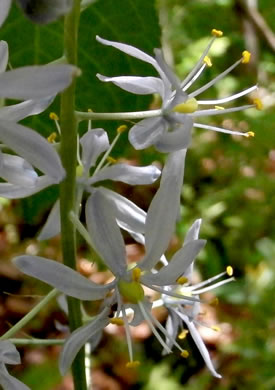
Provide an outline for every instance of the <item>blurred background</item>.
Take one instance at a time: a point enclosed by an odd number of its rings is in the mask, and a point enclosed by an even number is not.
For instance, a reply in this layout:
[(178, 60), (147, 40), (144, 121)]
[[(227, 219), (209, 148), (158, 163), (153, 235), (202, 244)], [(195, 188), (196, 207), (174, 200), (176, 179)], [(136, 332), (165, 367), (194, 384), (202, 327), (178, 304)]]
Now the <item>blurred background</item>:
[[(126, 60), (127, 64), (120, 66), (112, 57), (111, 66), (105, 63), (111, 49), (102, 48), (83, 32), (87, 23), (95, 23), (99, 28), (90, 35), (98, 33), (107, 38), (130, 43), (150, 53), (153, 47), (159, 46), (160, 29), (156, 21), (159, 16), (162, 33), (161, 39), (165, 56), (180, 78), (184, 77), (192, 68), (206, 46), (212, 28), (223, 30), (224, 36), (216, 41), (210, 54), (213, 64), (197, 82), (196, 87), (209, 81), (239, 59), (244, 48), (252, 52), (252, 63), (237, 68), (203, 95), (205, 99), (226, 96), (258, 83), (257, 97), (263, 99), (264, 111), (250, 110), (211, 118), (206, 123), (231, 129), (256, 132), (254, 138), (231, 136), (198, 129), (194, 130), (192, 145), (187, 155), (184, 186), (182, 192), (181, 218), (170, 247), (171, 254), (179, 248), (189, 227), (196, 218), (203, 218), (200, 237), (209, 241), (197, 261), (196, 279), (201, 280), (222, 272), (228, 264), (233, 267), (236, 281), (211, 292), (206, 298), (218, 297), (218, 306), (204, 306), (206, 324), (219, 326), (219, 333), (205, 327), (200, 330), (219, 373), (224, 377), (220, 381), (211, 376), (190, 337), (183, 341), (183, 348), (190, 350), (190, 358), (182, 360), (177, 353), (166, 357), (161, 357), (161, 347), (152, 335), (146, 324), (133, 329), (135, 358), (143, 362), (136, 371), (125, 370), (128, 355), (123, 329), (114, 326), (107, 329), (92, 359), (94, 389), (191, 390), (242, 390), (246, 389), (265, 390), (275, 389), (275, 239), (275, 194), (275, 134), (274, 130), (275, 68), (275, 0), (159, 0), (155, 11), (153, 2), (121, 0), (121, 17), (110, 0), (104, 2), (100, 0), (83, 14), (83, 26), (80, 32), (83, 75), (85, 81), (95, 88), (104, 88), (94, 79), (95, 70), (107, 75), (121, 75), (121, 66), (127, 67), (124, 74), (152, 74), (152, 69), (134, 60)], [(11, 258), (24, 252), (61, 260), (59, 237), (38, 244), (36, 238), (58, 193), (55, 187), (23, 201), (0, 199), (0, 275), (2, 295), (0, 300), (1, 334), (31, 309), (38, 299), (50, 290), (47, 286), (31, 278), (24, 278), (10, 263)], [(54, 36), (49, 27), (30, 27), (27, 31), (23, 28), (26, 23), (15, 6), (0, 36), (10, 42), (11, 66), (46, 62), (59, 55), (61, 49), (55, 47)], [(35, 390), (72, 390), (70, 375), (62, 379), (58, 372), (57, 363), (60, 346), (48, 347), (19, 347), (24, 365), (12, 368), (14, 374)], [(104, 86), (106, 92), (115, 91), (118, 95), (87, 97), (91, 91), (81, 80), (78, 109), (86, 110), (91, 107), (96, 111), (115, 110), (124, 103), (126, 111), (153, 106), (153, 100), (130, 96), (112, 86)], [(67, 335), (61, 324), (66, 325), (66, 316), (55, 301), (19, 333), (17, 337), (61, 338)], [(113, 155), (134, 164), (156, 163), (162, 165), (165, 158), (152, 148), (143, 152), (134, 152), (124, 136)], [(95, 262), (95, 256), (79, 238), (79, 271), (96, 281), (106, 282), (111, 275)], [(133, 188), (119, 183), (112, 188), (128, 197), (146, 210), (159, 185)], [(55, 129), (46, 112), (41, 120), (35, 118), (25, 122), (47, 136)], [(138, 261), (143, 250), (126, 236), (129, 261)], [(26, 41), (34, 36), (41, 45), (41, 50), (28, 49), (23, 45), (24, 37), (15, 33), (24, 30)], [(93, 47), (97, 56), (104, 56), (103, 70), (88, 58)], [(62, 39), (62, 23), (53, 23), (53, 31)], [(155, 310), (156, 317), (164, 323), (166, 316), (165, 310)], [(107, 29), (100, 17), (101, 7), (106, 7), (104, 15), (110, 24)], [(108, 129), (111, 139), (117, 124), (107, 124), (104, 128)], [(125, 61), (125, 55), (115, 53), (121, 61)], [(86, 309), (91, 313), (96, 309), (92, 305)], [(42, 46), (47, 41), (48, 51)], [(242, 102), (250, 102), (247, 96)], [(80, 131), (85, 131), (85, 123)]]

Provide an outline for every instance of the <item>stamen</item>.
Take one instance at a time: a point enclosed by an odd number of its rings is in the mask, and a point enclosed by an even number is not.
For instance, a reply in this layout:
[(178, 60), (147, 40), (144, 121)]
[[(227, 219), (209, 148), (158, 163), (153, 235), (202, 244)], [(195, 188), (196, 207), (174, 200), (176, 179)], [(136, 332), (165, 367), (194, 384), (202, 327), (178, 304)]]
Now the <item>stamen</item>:
[(192, 302), (202, 302), (202, 300), (198, 298), (196, 298), (182, 294), (175, 293), (171, 291), (166, 290), (162, 288), (146, 284), (147, 283), (142, 282), (143, 285), (148, 287), (152, 290), (154, 290), (164, 295), (170, 296), (174, 298), (176, 298), (180, 300), (188, 300)]
[(246, 64), (250, 62), (251, 54), (249, 51), (246, 50), (242, 52), (242, 61), (240, 61), (244, 64)]
[(244, 134), (246, 137), (254, 137), (255, 135), (255, 133), (251, 131), (248, 132)]
[(181, 357), (186, 358), (190, 357), (189, 356), (189, 352), (187, 350), (183, 350), (181, 353)]
[(215, 326), (211, 326), (211, 329), (217, 332), (220, 332), (221, 331), (220, 327), (213, 325)]
[(52, 132), (54, 133), (51, 133), (49, 137), (47, 139), (49, 143), (54, 143), (57, 137), (57, 133), (56, 132)]
[(218, 132), (225, 133), (225, 134), (238, 135), (248, 137), (253, 135), (250, 134), (250, 135), (247, 133), (252, 133), (253, 132), (244, 133), (236, 131), (233, 131), (225, 129), (219, 127), (202, 124), (198, 123), (194, 123), (193, 126), (193, 127), (205, 129)]
[(131, 361), (126, 364), (126, 368), (135, 368), (139, 366), (140, 366), (140, 361), (136, 360), (137, 361)]
[(188, 282), (189, 282), (188, 278), (184, 276), (182, 276), (180, 277), (176, 280), (177, 285), (178, 284), (184, 284)]
[(226, 267), (226, 272), (228, 276), (232, 276), (233, 274), (233, 267), (229, 266)]
[(58, 115), (56, 113), (52, 112), (49, 114), (50, 119), (55, 120), (53, 121), (58, 121), (59, 119)]
[(124, 320), (121, 318), (120, 318), (114, 317), (116, 318), (112, 318), (110, 321), (110, 323), (115, 325), (120, 326), (124, 325)]
[(211, 34), (216, 37), (220, 37), (223, 36), (223, 32), (221, 30), (213, 29), (212, 28)]
[(220, 110), (224, 110), (225, 108), (221, 106), (215, 105), (215, 107), (214, 105), (215, 109)]
[(250, 93), (251, 92), (257, 89), (258, 87), (259, 86), (255, 85), (253, 86), (235, 94), (227, 97), (213, 100), (198, 100), (198, 104), (201, 105), (210, 105), (221, 104), (226, 103), (239, 98)]
[(130, 331), (130, 327), (127, 318), (124, 306), (122, 305), (121, 304), (121, 300), (119, 294), (117, 294), (119, 307), (121, 305), (122, 316), (124, 321), (126, 338), (128, 349), (129, 356), (130, 362), (129, 360), (128, 364), (135, 362), (133, 360), (133, 353), (131, 336)]
[(126, 125), (122, 125), (117, 128), (117, 133), (120, 134), (126, 131), (128, 128)]
[(256, 109), (261, 111), (263, 108), (263, 104), (261, 100), (262, 99), (257, 98), (253, 100), (254, 105), (255, 103)]
[(189, 332), (190, 331), (183, 329), (185, 330), (182, 330), (180, 334), (178, 336), (179, 339), (181, 340), (185, 339), (187, 335)]
[(210, 57), (209, 56), (205, 56), (203, 62), (204, 60), (204, 62), (208, 67), (212, 67), (212, 63)]
[(228, 283), (236, 279), (233, 276), (232, 278), (226, 279), (209, 286), (201, 289), (199, 290), (195, 290), (194, 293), (197, 294), (201, 294), (205, 292), (209, 291), (213, 289), (215, 289), (220, 286)]
[[(88, 121), (88, 131), (92, 129), (92, 122), (90, 118)], [(93, 110), (89, 108), (87, 111), (89, 112), (87, 113), (92, 113), (93, 111)]]
[(117, 163), (117, 160), (113, 158), (110, 156), (109, 157), (108, 155), (107, 160), (110, 164), (114, 164)]

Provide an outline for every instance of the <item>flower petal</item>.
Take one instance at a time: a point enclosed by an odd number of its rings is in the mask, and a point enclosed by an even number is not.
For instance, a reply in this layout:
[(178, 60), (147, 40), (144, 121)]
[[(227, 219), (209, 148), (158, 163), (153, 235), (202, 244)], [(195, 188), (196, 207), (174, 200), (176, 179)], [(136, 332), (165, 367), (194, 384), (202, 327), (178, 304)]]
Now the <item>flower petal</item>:
[(39, 192), (44, 189), (54, 184), (55, 184), (52, 179), (48, 176), (39, 176), (34, 186), (30, 187), (22, 187), (22, 186), (9, 183), (0, 183), (0, 196), (3, 197), (10, 199), (19, 199), (31, 196), (32, 195)]
[(69, 86), (74, 76), (78, 75), (79, 71), (75, 66), (65, 64), (67, 65), (54, 65), (32, 66), (23, 67), (0, 74), (0, 97), (15, 99), (39, 99), (55, 95), (59, 92), (64, 90), (68, 86)]
[(29, 390), (31, 389), (27, 386), (25, 384), (9, 374), (6, 368), (3, 363), (0, 363), (0, 384), (3, 388), (5, 390)]
[(60, 357), (59, 366), (61, 374), (64, 375), (67, 371), (71, 365), (75, 357), (79, 351), (89, 339), (102, 330), (107, 326), (110, 321), (108, 314), (110, 313), (109, 308), (105, 308), (100, 314), (96, 316), (94, 320), (83, 326), (75, 330), (68, 339), (65, 344), (61, 353)]
[(37, 180), (38, 176), (31, 165), (27, 161), (22, 158), (18, 156), (6, 154), (2, 153), (2, 161), (0, 171), (0, 176), (10, 183), (21, 186), (26, 187), (35, 185)]
[(193, 322), (189, 320), (188, 316), (184, 315), (184, 314), (177, 311), (178, 314), (186, 324), (194, 341), (202, 356), (209, 370), (212, 374), (215, 377), (220, 379), (222, 376), (216, 372), (216, 371), (211, 360), (209, 353), (203, 341), (199, 332), (196, 328)]
[(126, 261), (126, 254), (124, 242), (119, 228), (117, 224), (113, 207), (111, 202), (108, 201), (106, 197), (102, 197), (100, 191), (94, 190), (92, 194), (89, 198), (86, 204), (86, 221), (89, 232), (97, 252), (102, 258), (105, 263), (110, 269), (115, 276), (121, 276), (125, 273), (127, 268)]
[(145, 244), (146, 254), (144, 259), (139, 263), (141, 267), (148, 270), (152, 269), (166, 250), (175, 228), (175, 225), (179, 210), (181, 192), (183, 183), (184, 165), (185, 161), (186, 149), (184, 149), (170, 154), (163, 170), (159, 189), (152, 201), (148, 211), (146, 221)]
[(87, 132), (81, 137), (80, 141), (82, 148), (82, 157), (81, 159), (83, 164), (86, 171), (95, 165), (96, 161), (100, 154), (107, 150), (110, 146), (108, 136), (104, 129), (99, 128), (97, 129), (92, 129)]
[(60, 215), (60, 202), (61, 201), (57, 200), (51, 210), (48, 217), (46, 222), (37, 238), (38, 238), (39, 241), (46, 240), (55, 236), (59, 234), (61, 230)]
[(150, 284), (160, 286), (175, 285), (178, 278), (184, 274), (186, 270), (194, 261), (194, 260), (202, 248), (205, 246), (206, 242), (205, 240), (194, 240), (190, 241), (177, 251), (172, 258), (167, 266), (161, 268), (158, 272), (154, 273), (147, 273), (141, 277), (141, 283), (143, 280), (146, 284)]
[(9, 121), (19, 121), (27, 117), (32, 115), (36, 115), (44, 111), (52, 102), (54, 98), (53, 96), (45, 98), (36, 100), (28, 100), (21, 103), (3, 107), (0, 108), (0, 118)]
[(145, 223), (146, 215), (145, 211), (137, 206), (132, 202), (126, 198), (120, 195), (115, 192), (103, 187), (99, 187), (97, 190), (101, 192), (102, 196), (106, 197), (112, 202), (115, 216), (120, 227), (127, 231), (139, 233), (144, 233), (145, 229)]
[(188, 242), (193, 240), (197, 240), (199, 236), (200, 226), (201, 228), (202, 219), (197, 219), (192, 225), (189, 229), (186, 235), (184, 240), (184, 244), (186, 244)]
[(140, 185), (151, 184), (155, 182), (159, 177), (161, 172), (155, 165), (151, 165), (144, 167), (137, 167), (126, 164), (121, 163), (101, 169), (97, 174), (89, 179), (89, 185), (103, 180), (109, 180), (120, 181), (128, 184), (135, 185)]
[(139, 122), (130, 129), (129, 134), (129, 141), (133, 146), (136, 150), (144, 149), (156, 143), (163, 133), (168, 129), (168, 125), (167, 121), (161, 116), (159, 117), (144, 119)]
[(107, 77), (100, 74), (97, 74), (98, 79), (104, 82), (111, 82), (122, 89), (131, 93), (140, 95), (144, 95), (158, 93), (162, 98), (164, 95), (164, 85), (162, 80), (158, 78), (154, 77), (147, 77), (129, 76)]
[(175, 130), (168, 132), (166, 132), (160, 136), (155, 144), (155, 147), (158, 151), (163, 152), (169, 152), (176, 151), (182, 149), (186, 149), (189, 145), (191, 141), (191, 137), (192, 123), (193, 125), (192, 119), (188, 116), (186, 126), (179, 126), (179, 128)]
[(58, 154), (50, 143), (47, 142), (41, 135), (30, 129), (19, 124), (0, 120), (0, 140), (11, 148), (19, 155), (24, 158), (42, 172), (48, 175), (57, 183), (61, 181), (65, 176), (65, 172)]
[[(0, 40), (0, 74), (4, 72), (5, 72), (8, 62), (8, 58), (9, 54), (8, 50), (8, 46), (7, 42), (2, 40), (1, 42)], [(3, 16), (3, 12), (1, 8), (3, 6), (1, 1), (0, 10), (0, 26), (1, 24), (1, 16)], [(4, 1), (5, 3), (5, 0)]]
[(23, 273), (36, 278), (54, 287), (65, 294), (82, 300), (98, 300), (104, 298), (108, 291), (112, 288), (112, 284), (106, 285), (99, 285), (87, 279), (77, 272), (62, 264), (52, 260), (37, 256), (32, 256), (24, 255), (17, 257), (13, 260), (15, 264)]
[(4, 363), (5, 364), (20, 364), (21, 360), (20, 355), (15, 346), (8, 340), (2, 340), (4, 341), (0, 341), (0, 362)]
[(0, 25), (1, 27), (7, 17), (8, 16), (11, 4), (11, 0), (1, 0), (0, 5)]

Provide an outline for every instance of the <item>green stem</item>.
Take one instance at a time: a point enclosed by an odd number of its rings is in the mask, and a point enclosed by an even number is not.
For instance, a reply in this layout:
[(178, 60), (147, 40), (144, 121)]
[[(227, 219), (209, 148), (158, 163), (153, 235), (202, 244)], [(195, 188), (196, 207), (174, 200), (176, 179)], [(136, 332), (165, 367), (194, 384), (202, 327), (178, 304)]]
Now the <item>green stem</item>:
[(104, 113), (84, 112), (76, 111), (75, 114), (77, 118), (79, 121), (84, 120), (136, 120), (148, 118), (157, 117), (163, 115), (163, 111), (160, 109), (156, 109), (158, 110), (151, 110), (143, 111), (131, 112), (109, 113)]
[(59, 293), (60, 292), (55, 289), (54, 289), (43, 298), (31, 311), (27, 314), (17, 323), (3, 335), (0, 338), (0, 340), (3, 340), (8, 339), (14, 335), (26, 325), (31, 319), (35, 317), (38, 312), (48, 304), (50, 300), (56, 297)]
[(13, 338), (8, 340), (15, 345), (22, 346), (28, 345), (37, 346), (46, 346), (59, 345), (63, 345), (65, 341), (64, 339), (46, 339), (48, 340), (42, 339), (27, 339)]
[[(60, 186), (60, 201), (61, 227), (62, 247), (64, 264), (76, 270), (76, 235), (75, 229), (69, 218), (70, 211), (75, 210), (76, 177), (77, 135), (78, 123), (74, 112), (75, 108), (75, 96), (76, 80), (74, 80), (70, 86), (61, 94), (61, 113), (60, 117), (61, 133), (61, 141), (60, 150), (62, 162), (66, 172), (66, 177)], [(78, 26), (80, 13), (80, 0), (74, 0), (74, 4), (71, 12), (66, 15), (64, 23), (64, 51), (69, 64), (77, 65)], [(75, 390), (87, 390), (85, 370), (84, 353), (84, 349), (82, 348), (73, 362), (72, 368)], [(80, 304), (79, 300), (68, 296), (69, 323), (71, 331), (73, 331), (81, 326), (82, 322)]]

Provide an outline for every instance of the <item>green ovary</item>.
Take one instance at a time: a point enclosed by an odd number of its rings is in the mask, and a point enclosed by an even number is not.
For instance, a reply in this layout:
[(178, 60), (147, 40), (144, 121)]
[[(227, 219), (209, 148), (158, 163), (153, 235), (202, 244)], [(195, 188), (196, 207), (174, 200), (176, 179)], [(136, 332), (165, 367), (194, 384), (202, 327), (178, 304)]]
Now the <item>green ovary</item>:
[(128, 282), (124, 280), (120, 280), (118, 284), (118, 287), (121, 295), (129, 302), (135, 304), (144, 299), (144, 291), (140, 283), (136, 281), (134, 281)]
[(176, 105), (173, 109), (174, 112), (183, 113), (185, 113), (186, 114), (195, 112), (198, 108), (198, 104), (196, 99), (195, 98), (191, 98), (189, 99), (183, 103)]

